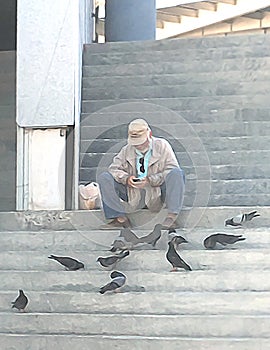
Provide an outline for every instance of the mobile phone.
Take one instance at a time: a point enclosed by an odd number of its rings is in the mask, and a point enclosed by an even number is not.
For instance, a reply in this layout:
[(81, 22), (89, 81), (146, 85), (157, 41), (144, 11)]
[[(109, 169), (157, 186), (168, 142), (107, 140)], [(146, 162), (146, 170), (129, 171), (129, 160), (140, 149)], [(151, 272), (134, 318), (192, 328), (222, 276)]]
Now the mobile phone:
[(131, 181), (136, 182), (140, 182), (142, 180), (139, 178), (133, 178), (133, 180)]

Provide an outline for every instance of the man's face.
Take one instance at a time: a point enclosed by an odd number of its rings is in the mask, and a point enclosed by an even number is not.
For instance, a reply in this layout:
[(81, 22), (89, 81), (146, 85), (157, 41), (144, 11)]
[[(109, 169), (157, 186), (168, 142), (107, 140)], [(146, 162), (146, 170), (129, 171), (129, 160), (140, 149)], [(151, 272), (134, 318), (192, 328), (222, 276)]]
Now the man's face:
[(148, 138), (144, 143), (140, 145), (136, 145), (135, 148), (139, 151), (141, 152), (146, 151), (149, 149), (150, 142)]

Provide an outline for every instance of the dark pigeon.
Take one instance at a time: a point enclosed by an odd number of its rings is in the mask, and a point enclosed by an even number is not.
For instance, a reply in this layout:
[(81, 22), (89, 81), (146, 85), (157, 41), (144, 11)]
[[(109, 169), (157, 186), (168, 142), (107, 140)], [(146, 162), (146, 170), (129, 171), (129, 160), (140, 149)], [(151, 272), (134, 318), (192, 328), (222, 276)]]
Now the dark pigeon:
[(20, 311), (24, 311), (28, 303), (28, 299), (26, 295), (24, 294), (23, 290), (20, 289), (19, 291), (19, 295), (15, 301), (10, 303), (14, 304), (12, 306), (12, 308), (16, 308)]
[(162, 225), (160, 224), (156, 224), (152, 232), (151, 232), (147, 235), (140, 238), (140, 242), (143, 243), (151, 244), (154, 248), (157, 242), (161, 237), (161, 233)]
[(129, 243), (131, 243), (133, 247), (134, 246), (139, 243), (140, 243), (140, 238), (132, 231), (128, 228), (122, 228), (120, 232), (120, 237), (123, 237), (126, 242)]
[(230, 218), (225, 221), (225, 226), (241, 226), (246, 222), (250, 221), (254, 218), (260, 216), (260, 215), (256, 210), (249, 213), (246, 213), (238, 215), (234, 217)]
[(170, 241), (168, 244), (169, 247), (167, 253), (166, 252), (166, 257), (169, 262), (172, 266), (174, 268), (170, 271), (177, 271), (177, 268), (182, 268), (186, 270), (186, 271), (190, 271), (192, 270), (190, 266), (182, 259), (176, 251), (175, 248), (174, 243)]
[(74, 271), (79, 269), (83, 269), (84, 268), (84, 264), (81, 262), (73, 258), (69, 257), (63, 257), (52, 255), (51, 255), (47, 258), (55, 260), (64, 266), (67, 270)]
[(176, 249), (180, 244), (184, 243), (188, 243), (188, 242), (185, 238), (180, 235), (177, 235), (175, 229), (169, 229), (168, 232), (169, 237), (170, 241), (172, 241)]
[(96, 261), (100, 263), (100, 265), (106, 268), (111, 268), (115, 267), (116, 263), (118, 262), (130, 254), (128, 250), (126, 251), (124, 251), (116, 255), (107, 257), (99, 257)]
[(101, 287), (99, 292), (102, 294), (109, 291), (118, 292), (123, 285), (125, 284), (126, 280), (126, 276), (122, 273), (117, 271), (113, 271), (110, 275), (112, 281), (105, 285), (106, 286)]
[(242, 237), (242, 235), (234, 235), (218, 233), (217, 234), (213, 234), (209, 236), (205, 239), (203, 243), (206, 249), (213, 249), (215, 248), (217, 243), (218, 243), (224, 246), (228, 244), (233, 244), (239, 241), (242, 241), (246, 239), (247, 238)]
[(179, 235), (174, 235), (176, 236), (172, 237), (171, 242), (175, 245), (176, 249), (180, 244), (184, 243), (188, 243), (188, 241), (183, 237)]

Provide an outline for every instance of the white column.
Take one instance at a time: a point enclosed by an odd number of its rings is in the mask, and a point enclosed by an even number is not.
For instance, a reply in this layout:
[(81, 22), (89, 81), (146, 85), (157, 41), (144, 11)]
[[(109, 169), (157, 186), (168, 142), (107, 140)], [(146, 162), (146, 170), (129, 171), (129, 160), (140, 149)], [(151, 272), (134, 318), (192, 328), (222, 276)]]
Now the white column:
[[(79, 130), (81, 83), (82, 54), (83, 44), (89, 42), (92, 38), (92, 27), (91, 20), (92, 0), (17, 0), (17, 113), (16, 118), (18, 126), (17, 185), (17, 208), (22, 210), (57, 209), (65, 209), (65, 157), (66, 137), (61, 135), (66, 126), (72, 126)], [(74, 179), (77, 179), (78, 169), (74, 168), (73, 173)], [(78, 154), (74, 154), (75, 164), (78, 163)], [(74, 141), (79, 143), (79, 132)], [(74, 182), (74, 193), (75, 191), (78, 184)], [(75, 145), (75, 151), (78, 152), (78, 145)]]

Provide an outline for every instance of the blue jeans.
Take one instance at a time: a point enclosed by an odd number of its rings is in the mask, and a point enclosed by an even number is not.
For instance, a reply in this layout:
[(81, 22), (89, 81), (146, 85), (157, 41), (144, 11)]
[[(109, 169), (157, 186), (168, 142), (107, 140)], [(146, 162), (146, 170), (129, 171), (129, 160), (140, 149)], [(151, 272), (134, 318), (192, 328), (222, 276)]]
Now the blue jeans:
[[(120, 199), (126, 202), (128, 201), (127, 190), (127, 186), (117, 182), (109, 172), (103, 172), (98, 176), (98, 181), (100, 188), (103, 206), (104, 214), (107, 219), (110, 219), (123, 216), (126, 216), (125, 210), (123, 205)], [(185, 178), (182, 169), (178, 168), (173, 168), (166, 177), (164, 182), (160, 185), (161, 193), (161, 201), (166, 204), (169, 213), (179, 214), (183, 204), (185, 185)]]

